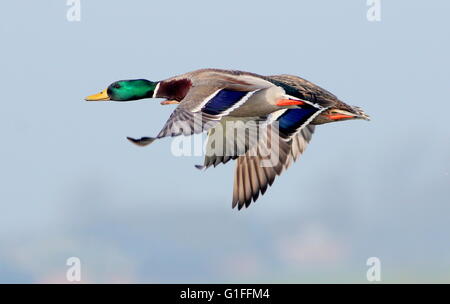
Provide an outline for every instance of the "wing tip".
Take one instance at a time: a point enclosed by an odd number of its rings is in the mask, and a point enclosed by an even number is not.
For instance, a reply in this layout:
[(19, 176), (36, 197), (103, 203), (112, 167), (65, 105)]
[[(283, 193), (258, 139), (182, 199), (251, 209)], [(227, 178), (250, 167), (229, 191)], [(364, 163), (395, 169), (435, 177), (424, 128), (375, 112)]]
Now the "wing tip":
[(142, 146), (141, 147), (149, 145), (154, 142), (157, 138), (151, 137), (143, 137), (139, 139), (137, 139), (130, 137), (126, 137), (130, 142), (138, 146)]
[(206, 166), (202, 165), (194, 165), (195, 168), (199, 170), (203, 170), (206, 169)]

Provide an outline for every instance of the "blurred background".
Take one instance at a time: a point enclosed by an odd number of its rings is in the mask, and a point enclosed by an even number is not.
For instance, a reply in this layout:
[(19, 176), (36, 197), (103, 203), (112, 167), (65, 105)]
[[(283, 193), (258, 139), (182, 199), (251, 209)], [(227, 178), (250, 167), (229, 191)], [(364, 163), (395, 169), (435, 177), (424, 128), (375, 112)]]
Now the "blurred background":
[[(365, 0), (265, 1), (81, 1), (80, 21), (69, 22), (66, 15), (70, 8), (64, 0), (3, 2), (0, 21), (1, 144), (0, 175), (0, 283), (65, 283), (68, 257), (80, 258), (83, 283), (306, 283), (365, 283), (368, 257), (380, 258), (382, 282), (450, 282), (450, 157), (449, 106), (450, 1), (381, 1), (381, 21), (369, 22), (366, 16), (369, 7)], [(82, 98), (99, 91), (115, 80), (133, 78), (161, 79), (204, 67), (238, 69), (266, 75), (284, 73), (299, 75), (326, 88), (350, 104), (361, 106), (372, 118), (372, 122), (352, 121), (319, 126), (307, 151), (295, 165), (278, 178), (268, 192), (247, 210), (231, 209), (234, 164), (229, 164), (202, 172), (195, 169), (202, 157), (173, 157), (169, 138), (146, 148), (137, 148), (124, 138), (156, 135), (174, 108), (170, 106), (160, 107), (158, 99), (124, 103), (85, 103)]]

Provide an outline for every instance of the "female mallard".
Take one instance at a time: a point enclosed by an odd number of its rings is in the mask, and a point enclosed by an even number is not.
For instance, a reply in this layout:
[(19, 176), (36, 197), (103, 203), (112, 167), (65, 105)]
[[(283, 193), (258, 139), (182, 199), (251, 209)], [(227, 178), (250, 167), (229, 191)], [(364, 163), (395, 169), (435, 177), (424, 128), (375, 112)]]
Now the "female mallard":
[[(87, 97), (88, 101), (106, 100), (127, 101), (148, 98), (166, 98), (161, 104), (179, 104), (157, 136), (138, 139), (128, 138), (132, 142), (141, 146), (148, 145), (156, 139), (169, 136), (186, 135), (208, 131), (207, 151), (203, 165), (197, 168), (206, 168), (238, 158), (236, 168), (232, 206), (240, 209), (244, 206), (248, 207), (252, 201), (256, 201), (260, 193), (264, 194), (268, 186), (272, 184), (276, 176), (289, 166), (304, 151), (314, 131), (314, 125), (337, 121), (353, 119), (369, 119), (360, 108), (349, 106), (327, 91), (299, 77), (287, 75), (263, 76), (247, 72), (212, 69), (202, 69), (170, 78), (159, 82), (154, 82), (143, 79), (116, 81), (100, 93)], [(226, 127), (233, 122), (233, 130)], [(248, 129), (255, 129), (255, 133), (249, 132)], [(239, 134), (239, 128), (245, 131)], [(235, 136), (236, 128), (239, 135)]]

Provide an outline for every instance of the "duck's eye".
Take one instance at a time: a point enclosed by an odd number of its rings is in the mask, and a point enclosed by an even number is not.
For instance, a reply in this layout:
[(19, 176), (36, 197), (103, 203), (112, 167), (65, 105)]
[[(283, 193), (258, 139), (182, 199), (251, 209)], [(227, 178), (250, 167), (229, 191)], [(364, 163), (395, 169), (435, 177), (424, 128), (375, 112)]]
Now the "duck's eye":
[(120, 84), (117, 83), (113, 85), (114, 88), (119, 89), (121, 87)]

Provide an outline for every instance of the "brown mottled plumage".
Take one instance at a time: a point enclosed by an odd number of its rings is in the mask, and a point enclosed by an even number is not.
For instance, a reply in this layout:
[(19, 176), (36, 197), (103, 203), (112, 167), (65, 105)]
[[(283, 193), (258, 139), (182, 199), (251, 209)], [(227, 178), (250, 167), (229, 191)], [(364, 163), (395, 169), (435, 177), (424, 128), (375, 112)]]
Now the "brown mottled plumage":
[(338, 99), (334, 94), (311, 82), (300, 77), (292, 75), (283, 74), (281, 75), (275, 75), (264, 77), (274, 83), (283, 87), (287, 93), (293, 96), (311, 101), (319, 104), (324, 107), (331, 107), (312, 121), (314, 125), (322, 124), (335, 121), (325, 116), (334, 110), (344, 110), (362, 117), (359, 118), (367, 119), (369, 118), (359, 107), (351, 106)]

